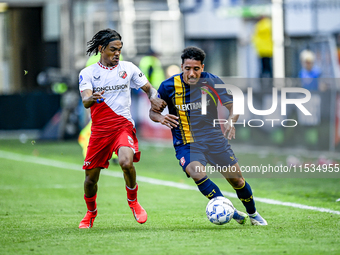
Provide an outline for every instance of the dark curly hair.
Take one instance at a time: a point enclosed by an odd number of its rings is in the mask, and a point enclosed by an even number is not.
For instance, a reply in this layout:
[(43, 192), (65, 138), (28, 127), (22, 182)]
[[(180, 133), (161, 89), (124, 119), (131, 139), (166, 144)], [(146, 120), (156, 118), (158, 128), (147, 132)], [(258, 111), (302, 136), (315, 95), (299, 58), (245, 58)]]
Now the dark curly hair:
[(182, 53), (181, 57), (182, 61), (182, 65), (183, 64), (185, 59), (191, 59), (201, 61), (201, 64), (203, 64), (206, 55), (205, 52), (201, 49), (197, 47), (191, 46), (186, 48), (185, 48)]
[(100, 31), (95, 34), (92, 39), (88, 42), (87, 43), (88, 48), (86, 53), (89, 55), (93, 54), (94, 52), (96, 56), (98, 53), (98, 46), (101, 44), (104, 50), (110, 42), (116, 40), (120, 40), (121, 42), (121, 35), (116, 31), (109, 28)]

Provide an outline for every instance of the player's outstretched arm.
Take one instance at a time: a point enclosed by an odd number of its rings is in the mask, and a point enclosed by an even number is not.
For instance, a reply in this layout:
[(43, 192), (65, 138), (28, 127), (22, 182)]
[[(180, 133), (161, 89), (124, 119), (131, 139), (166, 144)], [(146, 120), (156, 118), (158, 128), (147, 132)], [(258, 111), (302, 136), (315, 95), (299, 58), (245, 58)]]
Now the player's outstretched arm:
[(178, 117), (174, 115), (170, 114), (163, 115), (150, 109), (149, 114), (149, 116), (152, 121), (161, 123), (161, 124), (166, 126), (170, 128), (171, 129), (178, 126)]
[(234, 125), (237, 121), (239, 117), (239, 115), (235, 115), (233, 112), (233, 104), (231, 103), (229, 104), (226, 105), (226, 106), (229, 111), (229, 116), (228, 121), (225, 125), (225, 128), (224, 135), (228, 140), (235, 139), (236, 130)]
[(82, 90), (81, 95), (83, 104), (85, 108), (89, 108), (90, 107), (95, 103), (99, 103), (103, 102), (105, 98), (101, 95), (103, 95), (105, 91), (97, 92), (93, 93), (92, 90), (88, 89), (87, 89), (83, 91)]
[(158, 94), (156, 89), (152, 87), (152, 86), (148, 81), (141, 89), (147, 94), (149, 99), (151, 103), (152, 108), (151, 109), (156, 112), (161, 113), (167, 105), (166, 102), (157, 96)]

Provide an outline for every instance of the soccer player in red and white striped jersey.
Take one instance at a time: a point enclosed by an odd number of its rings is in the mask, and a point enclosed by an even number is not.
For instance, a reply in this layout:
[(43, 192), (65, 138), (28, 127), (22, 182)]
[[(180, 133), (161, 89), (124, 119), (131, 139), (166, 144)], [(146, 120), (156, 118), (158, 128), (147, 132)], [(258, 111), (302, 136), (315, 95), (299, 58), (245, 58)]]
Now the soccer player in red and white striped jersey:
[(117, 153), (119, 163), (123, 171), (126, 185), (127, 197), (128, 203), (132, 211), (137, 222), (141, 223), (145, 223), (147, 219), (147, 213), (137, 200), (137, 194), (138, 186), (136, 182), (136, 172), (133, 163), (139, 161), (140, 155), (134, 122), (131, 116), (130, 110), (131, 100), (131, 88), (137, 89), (141, 88), (149, 97), (153, 110), (157, 112), (161, 112), (167, 104), (157, 96), (157, 92), (148, 81), (143, 73), (133, 63), (125, 61), (118, 61), (123, 45), (120, 34), (111, 29), (105, 29), (100, 31), (93, 36), (92, 40), (88, 42), (88, 54), (96, 54), (101, 53), (100, 61), (83, 69), (79, 75), (79, 87), (84, 107), (91, 109), (91, 116), (92, 122), (91, 135), (87, 152), (83, 167), (85, 171), (84, 196), (88, 211), (83, 219), (79, 224), (79, 228), (92, 228), (94, 219), (97, 215), (97, 206), (96, 202), (97, 192), (97, 184), (101, 169), (108, 167), (113, 152)]

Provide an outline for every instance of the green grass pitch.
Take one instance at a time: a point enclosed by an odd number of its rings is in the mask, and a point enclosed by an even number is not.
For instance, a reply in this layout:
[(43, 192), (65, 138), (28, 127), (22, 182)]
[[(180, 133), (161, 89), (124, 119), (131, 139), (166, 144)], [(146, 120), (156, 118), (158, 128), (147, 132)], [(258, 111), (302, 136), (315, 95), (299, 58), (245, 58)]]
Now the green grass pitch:
[[(136, 222), (127, 204), (123, 179), (102, 174), (99, 181), (98, 200), (98, 215), (92, 229), (78, 229), (78, 225), (86, 211), (83, 195), (84, 172), (80, 171), (83, 160), (80, 147), (75, 141), (65, 142), (41, 142), (21, 144), (17, 141), (0, 141), (0, 152), (5, 151), (30, 156), (32, 161), (20, 161), (1, 157), (0, 178), (0, 254), (193, 254), (340, 254), (340, 215), (260, 202), (256, 203), (257, 209), (268, 222), (268, 226), (239, 225), (234, 221), (222, 226), (213, 225), (206, 219), (205, 208), (208, 201), (197, 191), (139, 182), (139, 201), (148, 213), (148, 220), (143, 226)], [(331, 209), (340, 212), (340, 202), (334, 202), (340, 196), (340, 179), (327, 179), (247, 178), (253, 189), (255, 198), (259, 197)], [(176, 161), (173, 148), (160, 148), (141, 144), (142, 161), (136, 164), (137, 175), (152, 178), (195, 186), (191, 179), (187, 179)], [(273, 159), (284, 162), (284, 156), (270, 155), (260, 159), (256, 154), (245, 154), (235, 151), (240, 163), (250, 165), (255, 162), (271, 163)], [(35, 162), (51, 162), (47, 160), (60, 161), (70, 165), (79, 164), (79, 171), (59, 167), (55, 165), (43, 165)], [(232, 188), (221, 178), (213, 179), (223, 191), (233, 192)], [(236, 198), (230, 198), (236, 208), (244, 211), (243, 205)], [(121, 171), (119, 167), (111, 165), (108, 171), (115, 172)]]

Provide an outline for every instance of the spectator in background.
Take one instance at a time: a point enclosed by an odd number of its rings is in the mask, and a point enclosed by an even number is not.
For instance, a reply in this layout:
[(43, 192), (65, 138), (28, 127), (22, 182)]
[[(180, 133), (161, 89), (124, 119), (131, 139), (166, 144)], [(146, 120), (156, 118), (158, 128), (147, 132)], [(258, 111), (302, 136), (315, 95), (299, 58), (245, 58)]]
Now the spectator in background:
[(306, 89), (312, 92), (310, 100), (303, 105), (310, 111), (311, 115), (309, 116), (304, 115), (301, 111), (298, 111), (297, 114), (299, 124), (304, 127), (304, 137), (307, 144), (315, 146), (316, 149), (320, 138), (317, 126), (321, 124), (321, 99), (320, 95), (317, 91), (324, 91), (327, 89), (327, 85), (324, 83), (320, 83), (319, 79), (321, 75), (321, 72), (319, 68), (315, 66), (315, 55), (312, 51), (308, 50), (303, 50), (300, 54), (300, 59), (302, 67), (298, 75), (301, 81), (301, 86)]
[(302, 87), (311, 91), (318, 91), (319, 89), (318, 78), (320, 78), (321, 74), (321, 72), (319, 68), (314, 65), (315, 61), (315, 55), (312, 51), (308, 50), (303, 50), (300, 54), (300, 59), (302, 67), (302, 68), (299, 73), (298, 77), (301, 79)]
[[(146, 55), (142, 57), (139, 63), (139, 67), (141, 71), (145, 74), (145, 76), (156, 90), (157, 90), (165, 78), (164, 70), (156, 52), (155, 53), (150, 47)], [(145, 115), (144, 111), (142, 111), (143, 107), (148, 100), (143, 93), (139, 90), (132, 90), (131, 93), (132, 102), (131, 105), (131, 112), (133, 117), (135, 121), (135, 125), (137, 130), (141, 130), (140, 125), (142, 125), (143, 121), (149, 118), (143, 118)]]
[(252, 40), (257, 53), (261, 61), (261, 65), (260, 78), (273, 78), (272, 65), (273, 48), (272, 35), (272, 24), (271, 19), (266, 17), (262, 17), (255, 25), (255, 29)]
[(340, 32), (337, 36), (336, 45), (337, 43), (337, 51), (338, 61), (339, 67), (340, 65)]
[(153, 86), (154, 86), (157, 90), (160, 85), (165, 79), (164, 69), (163, 71), (162, 65), (155, 52), (151, 49), (150, 49), (147, 55), (141, 58), (139, 65), (140, 70), (144, 73), (146, 77)]

